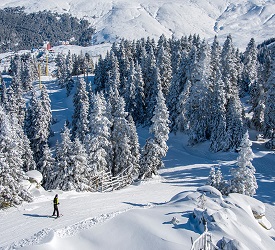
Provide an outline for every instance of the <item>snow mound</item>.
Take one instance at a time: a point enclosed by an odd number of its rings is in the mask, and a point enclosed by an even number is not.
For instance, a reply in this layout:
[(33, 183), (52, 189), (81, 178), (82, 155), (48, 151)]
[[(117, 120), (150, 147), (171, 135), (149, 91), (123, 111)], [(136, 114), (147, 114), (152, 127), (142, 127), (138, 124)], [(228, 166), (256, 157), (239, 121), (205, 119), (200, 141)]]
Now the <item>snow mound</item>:
[(30, 170), (32, 171), (29, 171), (25, 174), (28, 176), (30, 181), (33, 182), (31, 181), (38, 183), (36, 184), (41, 184), (43, 179), (43, 177), (41, 173), (39, 171), (35, 170)]
[[(198, 201), (197, 206), (193, 211), (189, 218), (189, 222), (195, 231), (202, 233), (207, 225), (209, 231), (213, 233), (213, 237), (219, 245), (224, 247), (221, 249), (269, 249), (266, 245), (275, 243), (269, 236), (269, 230), (273, 230), (271, 225), (265, 216), (265, 207), (263, 203), (251, 197), (245, 195), (232, 193), (227, 197), (221, 198), (219, 192), (212, 187), (204, 186), (197, 189), (204, 194), (198, 196)], [(218, 235), (222, 236), (219, 240)], [(203, 201), (203, 208), (202, 205), (202, 199)], [(220, 232), (217, 234), (214, 232)]]

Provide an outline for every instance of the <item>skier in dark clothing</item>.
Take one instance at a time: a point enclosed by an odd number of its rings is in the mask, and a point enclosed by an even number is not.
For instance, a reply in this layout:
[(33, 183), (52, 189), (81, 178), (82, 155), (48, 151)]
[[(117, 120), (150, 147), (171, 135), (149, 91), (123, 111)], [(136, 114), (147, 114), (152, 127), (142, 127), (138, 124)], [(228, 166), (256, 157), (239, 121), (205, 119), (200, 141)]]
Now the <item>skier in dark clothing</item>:
[(52, 217), (53, 216), (55, 216), (55, 212), (57, 212), (57, 217), (59, 217), (59, 213), (58, 206), (59, 205), (58, 198), (58, 194), (56, 194), (53, 200), (54, 209)]

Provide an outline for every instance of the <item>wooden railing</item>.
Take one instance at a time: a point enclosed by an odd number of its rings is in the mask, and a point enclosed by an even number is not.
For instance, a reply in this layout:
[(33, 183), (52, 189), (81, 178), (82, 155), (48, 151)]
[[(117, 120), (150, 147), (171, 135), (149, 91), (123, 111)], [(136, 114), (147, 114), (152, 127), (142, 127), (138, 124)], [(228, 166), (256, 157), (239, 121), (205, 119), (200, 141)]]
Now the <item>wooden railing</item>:
[(213, 244), (212, 239), (211, 233), (208, 232), (207, 226), (206, 224), (204, 233), (199, 236), (193, 243), (192, 241), (192, 246), (191, 250), (220, 250), (217, 246)]
[(112, 172), (106, 172), (104, 171), (100, 172), (90, 180), (90, 186), (92, 191), (99, 192), (107, 192), (123, 188), (124, 187), (131, 184), (132, 180), (132, 179), (129, 167), (123, 171), (116, 176), (112, 176)]

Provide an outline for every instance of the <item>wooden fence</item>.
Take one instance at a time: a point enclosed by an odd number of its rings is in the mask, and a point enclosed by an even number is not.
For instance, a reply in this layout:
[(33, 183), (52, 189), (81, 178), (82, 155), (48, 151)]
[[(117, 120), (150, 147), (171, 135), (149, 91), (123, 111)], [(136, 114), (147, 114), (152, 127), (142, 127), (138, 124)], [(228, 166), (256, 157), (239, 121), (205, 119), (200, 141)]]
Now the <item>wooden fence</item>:
[(92, 191), (99, 192), (107, 192), (120, 189), (132, 183), (132, 179), (130, 169), (126, 169), (120, 173), (116, 176), (112, 176), (112, 172), (106, 172), (104, 171), (100, 172), (90, 180), (90, 186), (92, 190)]
[(206, 225), (204, 233), (199, 236), (193, 243), (192, 241), (192, 246), (191, 250), (220, 250), (217, 246), (213, 244), (212, 239), (211, 233), (208, 232), (207, 225)]

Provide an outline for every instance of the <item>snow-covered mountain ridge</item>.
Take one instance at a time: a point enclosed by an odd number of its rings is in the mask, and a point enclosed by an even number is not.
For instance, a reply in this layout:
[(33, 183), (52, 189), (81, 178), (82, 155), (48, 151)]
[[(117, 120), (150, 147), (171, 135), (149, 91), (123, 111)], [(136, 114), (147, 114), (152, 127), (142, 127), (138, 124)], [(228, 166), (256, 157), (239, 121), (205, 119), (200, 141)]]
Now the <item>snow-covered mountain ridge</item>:
[(48, 0), (41, 1), (37, 0), (2, 0), (0, 4), (0, 8), (20, 6), (24, 6), (27, 12), (34, 12), (42, 10), (49, 10), (61, 13), (69, 13), (80, 18), (87, 18), (96, 29), (96, 33), (93, 38), (93, 43), (112, 42), (118, 38), (136, 39), (149, 36), (158, 38), (162, 33), (169, 37), (173, 36), (180, 37), (183, 35), (195, 34), (200, 34), (204, 38), (211, 38), (215, 35), (221, 36), (221, 42), (230, 33), (233, 37), (237, 47), (244, 48), (253, 36), (258, 43), (273, 36), (273, 32), (275, 25), (275, 0), (216, 0), (212, 1), (208, 0), (189, 0), (185, 1), (179, 0), (162, 0), (158, 1), (154, 0), (134, 0), (130, 1), (124, 0), (96, 0), (92, 1), (86, 0), (60, 0), (56, 1)]

